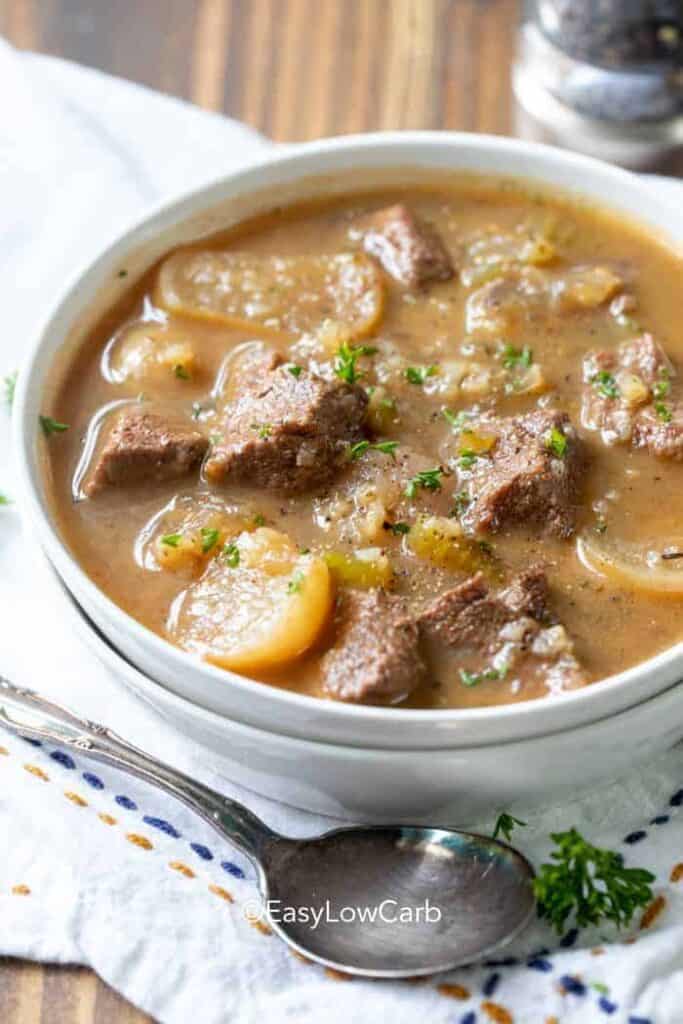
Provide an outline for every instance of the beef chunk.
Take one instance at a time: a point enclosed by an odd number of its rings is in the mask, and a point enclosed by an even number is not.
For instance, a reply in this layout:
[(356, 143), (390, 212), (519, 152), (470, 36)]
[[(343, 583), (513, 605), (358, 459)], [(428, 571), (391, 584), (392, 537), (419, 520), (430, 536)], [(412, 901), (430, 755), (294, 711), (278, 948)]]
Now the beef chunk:
[(278, 366), (263, 374), (226, 407), (221, 439), (215, 445), (206, 464), (206, 475), (214, 481), (232, 481), (294, 494), (320, 487), (330, 481), (348, 444), (360, 439), (367, 402), (365, 390), (340, 380), (328, 381), (304, 370), (297, 376), (290, 373), (287, 366)]
[(181, 421), (136, 407), (127, 408), (116, 418), (105, 440), (85, 488), (85, 493), (91, 498), (108, 486), (127, 486), (147, 482), (173, 480), (190, 473), (201, 461), (208, 447), (207, 438)]
[(465, 434), (461, 435), (460, 453), (455, 462), (461, 485), (469, 502), (462, 519), (467, 529), (496, 531), (509, 524), (522, 522), (542, 525), (549, 533), (566, 538), (574, 533), (575, 513), (584, 466), (584, 458), (580, 442), (567, 414), (553, 410), (539, 410), (531, 413), (510, 418), (483, 417), (474, 427), (475, 431), (494, 435), (496, 440), (489, 452), (473, 457), (467, 453)]
[(408, 288), (416, 289), (432, 281), (442, 281), (450, 279), (454, 272), (450, 256), (441, 238), (434, 228), (418, 219), (406, 205), (398, 204), (379, 211), (366, 220), (363, 230), (364, 246), (367, 252), (376, 257), (389, 275)]
[(380, 590), (346, 592), (341, 599), (337, 614), (337, 637), (334, 645), (323, 658), (324, 688), (329, 695), (344, 702), (394, 703), (404, 698), (424, 680), (425, 667), (420, 654), (418, 627), (400, 598)]
[(589, 354), (583, 362), (584, 388), (582, 408), (582, 423), (587, 429), (599, 431), (605, 445), (627, 444), (646, 449), (655, 455), (683, 460), (683, 403), (677, 385), (675, 370), (662, 349), (648, 333), (643, 335), (612, 350), (605, 350)]
[(567, 633), (550, 609), (547, 579), (542, 568), (533, 568), (514, 578), (508, 587), (492, 594), (481, 573), (445, 592), (423, 611), (417, 622), (429, 662), (438, 667), (455, 661), (466, 686), (487, 680), (506, 680), (520, 687), (527, 680), (543, 676), (550, 690), (557, 691), (583, 685), (587, 679), (573, 652), (573, 645)]
[(433, 602), (421, 615), (419, 623), (423, 636), (429, 640), (436, 640), (450, 647), (466, 647), (486, 651), (504, 624), (516, 618), (527, 617), (539, 623), (550, 622), (551, 618), (547, 605), (548, 599), (547, 579), (542, 569), (535, 568), (516, 577), (508, 588), (493, 596), (481, 573), (448, 590)]

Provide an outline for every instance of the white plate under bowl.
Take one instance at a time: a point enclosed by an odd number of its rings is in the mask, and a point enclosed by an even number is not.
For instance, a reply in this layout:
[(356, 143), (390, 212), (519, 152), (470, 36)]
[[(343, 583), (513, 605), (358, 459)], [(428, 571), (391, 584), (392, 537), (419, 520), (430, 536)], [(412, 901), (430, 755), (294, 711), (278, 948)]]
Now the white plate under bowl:
[(329, 816), (368, 823), (467, 824), (492, 811), (522, 800), (526, 804), (540, 804), (619, 777), (650, 761), (683, 736), (683, 682), (621, 714), (594, 723), (547, 736), (488, 746), (405, 750), (368, 748), (310, 741), (258, 729), (208, 711), (160, 687), (127, 661), (93, 625), (54, 570), (54, 580), (81, 638), (114, 677), (149, 704), (173, 726), (209, 753), (214, 770), (256, 792), (299, 808)]
[[(14, 406), (15, 446), (20, 486), (18, 498), (38, 540), (88, 615), (125, 656), (176, 694), (206, 709), (265, 730), (359, 747), (438, 748), (511, 741), (527, 736), (545, 736), (617, 713), (667, 689), (683, 676), (683, 643), (603, 682), (556, 698), (480, 709), (400, 710), (356, 706), (320, 700), (246, 679), (189, 656), (128, 616), (100, 590), (77, 563), (56, 529), (40, 470), (38, 415), (49, 406), (58, 375), (54, 370), (55, 360), (78, 346), (104, 308), (111, 306), (127, 287), (168, 250), (264, 210), (305, 197), (327, 195), (394, 182), (409, 182), (422, 172), (465, 171), (491, 175), (503, 173), (570, 192), (641, 220), (678, 248), (683, 242), (683, 204), (672, 202), (668, 189), (654, 187), (632, 174), (568, 152), (511, 139), (456, 133), (404, 132), (322, 140), (282, 152), (274, 150), (254, 165), (179, 197), (128, 229), (96, 260), (66, 284), (62, 298), (30, 346), (28, 360), (20, 372)], [(124, 283), (117, 274), (122, 265), (129, 271)]]

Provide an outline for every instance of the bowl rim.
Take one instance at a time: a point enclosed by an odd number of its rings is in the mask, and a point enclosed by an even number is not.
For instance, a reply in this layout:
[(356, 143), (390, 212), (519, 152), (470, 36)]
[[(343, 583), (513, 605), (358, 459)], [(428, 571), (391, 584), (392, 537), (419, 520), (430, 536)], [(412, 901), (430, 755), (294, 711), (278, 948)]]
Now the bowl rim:
[[(448, 723), (478, 724), (502, 720), (526, 722), (549, 709), (545, 698), (476, 708), (400, 709), (348, 704), (302, 694), (221, 669), (181, 650), (125, 612), (82, 570), (40, 497), (39, 475), (33, 463), (39, 423), (29, 420), (41, 356), (52, 329), (73, 302), (77, 312), (68, 314), (69, 329), (89, 303), (75, 297), (108, 267), (118, 266), (128, 253), (172, 217), (179, 225), (201, 210), (208, 211), (244, 185), (246, 194), (258, 191), (248, 180), (260, 171), (301, 167), (300, 179), (330, 176), (330, 170), (315, 170), (308, 164), (309, 158), (345, 156), (347, 169), (349, 156), (377, 149), (387, 155), (383, 167), (438, 170), (437, 163), (423, 163), (414, 155), (397, 158), (396, 152), (419, 148), (425, 154), (446, 151), (454, 155), (462, 148), (493, 156), (515, 155), (529, 160), (529, 175), (482, 171), (476, 173), (544, 181), (544, 174), (533, 175), (534, 165), (561, 169), (579, 183), (583, 172), (613, 183), (615, 195), (622, 189), (642, 199), (642, 206), (633, 202), (622, 208), (578, 187), (556, 185), (563, 193), (587, 198), (603, 208), (619, 210), (636, 222), (647, 223), (641, 209), (654, 210), (662, 224), (674, 220), (670, 206), (656, 195), (652, 187), (633, 173), (585, 156), (550, 146), (506, 137), (463, 132), (391, 131), (328, 138), (294, 145), (276, 146), (253, 158), (244, 165), (165, 199), (142, 215), (133, 216), (95, 258), (88, 258), (67, 280), (59, 296), (36, 329), (19, 372), (13, 406), (13, 447), (18, 470), (18, 508), (37, 529), (38, 539), (62, 577), (76, 576), (81, 592), (108, 619), (114, 618), (137, 642), (162, 659), (171, 659), (177, 670), (241, 690), (247, 699), (255, 687), (273, 703), (339, 720), (420, 725), (426, 727)], [(551, 705), (560, 718), (564, 709), (595, 703), (596, 698), (633, 688), (648, 675), (662, 674), (661, 690), (668, 686), (677, 668), (683, 673), (683, 640), (654, 656), (587, 687), (553, 696)], [(678, 234), (661, 229), (662, 236), (677, 247), (683, 242), (683, 216)], [(636, 704), (643, 696), (634, 692), (630, 704)], [(201, 702), (185, 695), (195, 706), (203, 707)]]

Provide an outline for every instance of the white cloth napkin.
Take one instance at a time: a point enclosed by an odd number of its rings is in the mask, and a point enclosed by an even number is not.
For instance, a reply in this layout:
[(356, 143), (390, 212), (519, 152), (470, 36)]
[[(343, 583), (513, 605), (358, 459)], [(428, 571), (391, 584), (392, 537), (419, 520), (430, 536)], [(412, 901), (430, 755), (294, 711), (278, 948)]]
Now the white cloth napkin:
[[(247, 923), (244, 909), (253, 906), (255, 888), (246, 862), (179, 804), (132, 779), (49, 746), (35, 747), (0, 732), (0, 954), (89, 965), (127, 998), (166, 1024), (242, 1022), (356, 1022), (380, 1019), (406, 1024), (428, 1017), (435, 1022), (598, 1022), (677, 1024), (683, 1017), (683, 884), (668, 881), (673, 865), (683, 858), (683, 752), (677, 748), (622, 783), (585, 796), (570, 805), (516, 815), (529, 821), (514, 838), (537, 864), (548, 855), (548, 832), (576, 824), (592, 841), (622, 850), (627, 860), (655, 870), (664, 908), (647, 932), (635, 926), (620, 937), (610, 929), (557, 940), (543, 927), (534, 925), (499, 964), (478, 966), (420, 984), (341, 981), (293, 957), (278, 940)], [(125, 222), (174, 189), (218, 174), (262, 149), (268, 143), (243, 126), (101, 74), (52, 59), (18, 54), (0, 41), (0, 282), (0, 376), (19, 366), (26, 340), (65, 276), (95, 253)], [(30, 532), (23, 533), (15, 508), (0, 506), (0, 670), (6, 675), (111, 726), (141, 746), (211, 784), (221, 785), (210, 759), (119, 686), (76, 638), (72, 613), (38, 560)], [(229, 789), (275, 827), (293, 834), (309, 834), (332, 824), (254, 796), (234, 784)], [(0, 408), (0, 492), (12, 495), (8, 413)]]

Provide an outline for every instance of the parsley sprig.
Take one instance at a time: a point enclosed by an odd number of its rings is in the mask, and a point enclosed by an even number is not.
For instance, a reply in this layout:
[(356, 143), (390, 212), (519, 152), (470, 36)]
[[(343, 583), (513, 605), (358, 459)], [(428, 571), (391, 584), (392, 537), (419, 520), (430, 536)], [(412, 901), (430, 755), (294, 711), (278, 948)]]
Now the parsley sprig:
[(527, 823), (506, 812), (502, 812), (497, 818), (491, 838), (496, 839), (500, 834), (508, 843), (516, 826), (525, 827)]
[(653, 384), (652, 389), (654, 397), (660, 399), (665, 397), (669, 394), (671, 385), (669, 371), (666, 366), (661, 366), (659, 372), (659, 377)]
[(612, 921), (619, 927), (629, 924), (636, 910), (647, 905), (654, 898), (651, 886), (656, 877), (646, 869), (625, 867), (621, 855), (617, 852), (597, 847), (586, 841), (576, 829), (550, 834), (556, 848), (550, 855), (550, 863), (542, 864), (533, 883), (539, 917), (546, 920), (560, 934), (572, 913), (578, 928), (597, 924), (604, 920)]
[(409, 524), (401, 521), (393, 523), (387, 521), (383, 523), (383, 528), (391, 533), (395, 536), (402, 536), (408, 534), (411, 528)]
[(407, 367), (405, 371), (405, 376), (409, 383), (419, 386), (423, 386), (428, 378), (432, 377), (438, 374), (438, 368), (435, 364), (427, 366)]
[(453, 412), (447, 408), (442, 408), (442, 415), (453, 429), (454, 430), (458, 431), (463, 429), (467, 421), (471, 418), (471, 414), (466, 410), (461, 410), (456, 413)]
[(412, 477), (408, 482), (405, 489), (405, 495), (409, 498), (414, 498), (421, 488), (426, 490), (435, 491), (440, 490), (442, 485), (441, 480), (444, 474), (444, 470), (440, 467), (435, 467), (431, 469), (419, 472)]
[(601, 396), (610, 399), (615, 399), (619, 397), (620, 393), (613, 375), (607, 371), (600, 371), (591, 378), (591, 382)]
[(202, 552), (206, 554), (211, 551), (214, 546), (218, 543), (220, 536), (219, 529), (207, 527), (202, 527), (200, 530)]
[(665, 423), (670, 423), (673, 418), (673, 414), (670, 408), (663, 401), (655, 401), (654, 406), (657, 415), (660, 420)]
[(18, 370), (13, 373), (8, 375), (3, 378), (4, 398), (8, 407), (11, 408), (13, 404), (14, 397), (18, 375)]
[(471, 672), (462, 668), (459, 671), (460, 678), (463, 685), (468, 687), (472, 687), (477, 685), (484, 681), (500, 680), (505, 678), (509, 668), (505, 665), (500, 668), (491, 667), (478, 672)]
[(292, 595), (301, 592), (305, 579), (305, 575), (301, 570), (297, 570), (293, 574), (287, 585), (287, 594)]
[(502, 346), (501, 353), (502, 364), (505, 369), (514, 369), (519, 367), (528, 368), (533, 364), (533, 352), (529, 346), (525, 346), (521, 349), (516, 348), (509, 343)]
[(43, 433), (47, 437), (55, 433), (62, 433), (69, 430), (69, 425), (55, 420), (51, 417), (43, 415), (39, 415), (39, 420)]
[(567, 450), (568, 441), (564, 433), (558, 427), (553, 426), (546, 436), (545, 443), (546, 448), (554, 455), (558, 458), (564, 458)]
[(398, 446), (399, 442), (395, 441), (385, 441), (376, 443), (372, 443), (366, 440), (363, 440), (350, 445), (349, 450), (349, 458), (353, 461), (360, 459), (367, 451), (377, 451), (388, 455), (395, 460), (395, 453)]
[(255, 422), (251, 424), (251, 429), (257, 432), (258, 438), (264, 440), (270, 438), (273, 427), (271, 423), (261, 423)]
[(357, 361), (360, 357), (374, 355), (377, 351), (376, 347), (363, 345), (354, 347), (342, 342), (337, 351), (335, 358), (334, 369), (335, 374), (341, 379), (350, 384), (356, 383), (363, 374), (356, 366)]
[(238, 568), (240, 561), (240, 553), (239, 549), (235, 543), (233, 542), (225, 545), (223, 551), (227, 565), (231, 568)]

